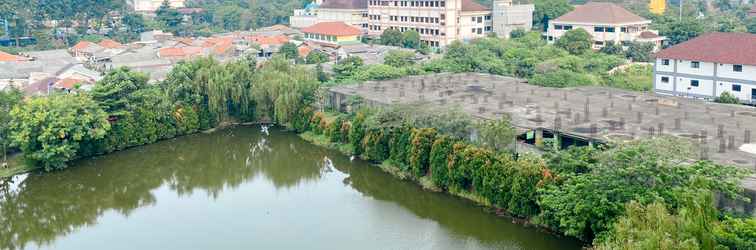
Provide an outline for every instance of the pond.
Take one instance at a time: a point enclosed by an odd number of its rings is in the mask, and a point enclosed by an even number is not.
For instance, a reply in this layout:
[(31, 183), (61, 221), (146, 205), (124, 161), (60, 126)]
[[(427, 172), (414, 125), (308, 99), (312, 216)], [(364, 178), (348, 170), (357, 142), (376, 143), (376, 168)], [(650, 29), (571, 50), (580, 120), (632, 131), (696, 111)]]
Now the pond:
[[(0, 249), (327, 249), (580, 249), (580, 242), (511, 223), (511, 219), (496, 216), (471, 202), (445, 194), (425, 191), (414, 183), (399, 180), (370, 164), (357, 160), (353, 162), (338, 152), (311, 145), (294, 134), (272, 129), (270, 135), (260, 134), (259, 128), (241, 127), (208, 134), (197, 134), (75, 162), (67, 170), (48, 173), (33, 173), (12, 184), (6, 181), (0, 187)], [(333, 164), (325, 164), (326, 156)]]

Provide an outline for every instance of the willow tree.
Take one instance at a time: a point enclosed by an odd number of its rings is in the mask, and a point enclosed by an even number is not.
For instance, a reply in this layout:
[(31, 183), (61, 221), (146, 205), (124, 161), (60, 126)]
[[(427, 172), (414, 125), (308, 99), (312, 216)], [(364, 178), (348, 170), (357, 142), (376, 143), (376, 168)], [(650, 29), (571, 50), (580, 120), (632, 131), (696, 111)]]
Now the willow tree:
[(292, 65), (281, 57), (275, 57), (264, 65), (255, 75), (254, 80), (255, 85), (250, 89), (250, 93), (255, 100), (258, 118), (272, 118), (276, 122), (282, 124), (288, 123), (296, 114), (298, 110), (312, 103), (315, 92), (318, 87), (318, 82), (314, 73), (299, 66)]

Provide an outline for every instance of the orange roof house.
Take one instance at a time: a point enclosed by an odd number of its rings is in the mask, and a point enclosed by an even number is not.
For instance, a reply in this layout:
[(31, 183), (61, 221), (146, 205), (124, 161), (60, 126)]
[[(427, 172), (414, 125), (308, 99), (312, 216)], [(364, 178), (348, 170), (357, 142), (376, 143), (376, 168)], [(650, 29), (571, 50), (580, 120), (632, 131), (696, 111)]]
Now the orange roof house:
[(250, 36), (245, 40), (261, 45), (281, 45), (286, 43), (290, 41), (288, 37), (284, 35), (268, 36), (257, 35), (255, 36)]
[(323, 22), (301, 29), (305, 34), (305, 40), (321, 43), (342, 45), (341, 44), (359, 43), (359, 36), (363, 33), (360, 29), (342, 22)]
[(104, 48), (110, 49), (123, 48), (124, 46), (124, 45), (120, 43), (110, 39), (104, 39), (98, 43), (98, 45)]
[(14, 55), (0, 51), (0, 62), (8, 62), (27, 61), (31, 59), (25, 57)]

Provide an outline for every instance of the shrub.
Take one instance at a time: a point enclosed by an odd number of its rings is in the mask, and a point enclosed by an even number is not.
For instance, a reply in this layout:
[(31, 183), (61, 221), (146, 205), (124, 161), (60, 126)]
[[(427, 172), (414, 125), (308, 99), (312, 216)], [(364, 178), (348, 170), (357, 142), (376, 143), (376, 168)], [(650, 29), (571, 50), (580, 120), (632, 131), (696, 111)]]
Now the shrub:
[(442, 189), (446, 189), (449, 184), (449, 177), (448, 162), (450, 155), (452, 152), (452, 146), (454, 145), (454, 141), (448, 136), (443, 135), (438, 137), (434, 142), (431, 149), (429, 162), (431, 171), (430, 170), (431, 179), (436, 186)]
[(409, 165), (412, 172), (416, 177), (421, 177), (425, 175), (429, 167), (429, 160), (431, 147), (436, 134), (436, 130), (432, 128), (424, 128), (420, 129), (412, 129), (412, 139), (411, 141)]
[(740, 100), (728, 91), (724, 91), (724, 92), (720, 94), (720, 96), (715, 99), (715, 102), (721, 103), (732, 104), (740, 104)]
[(412, 134), (412, 130), (407, 126), (401, 126), (393, 130), (392, 137), (390, 140), (390, 157), (392, 161), (405, 171), (408, 170), (410, 150), (410, 146)]
[(364, 136), (365, 131), (364, 124), (366, 116), (363, 112), (358, 112), (356, 116), (352, 119), (348, 137), (349, 138), (349, 142), (352, 146), (354, 151), (353, 153), (356, 155), (362, 155), (363, 151), (362, 141)]

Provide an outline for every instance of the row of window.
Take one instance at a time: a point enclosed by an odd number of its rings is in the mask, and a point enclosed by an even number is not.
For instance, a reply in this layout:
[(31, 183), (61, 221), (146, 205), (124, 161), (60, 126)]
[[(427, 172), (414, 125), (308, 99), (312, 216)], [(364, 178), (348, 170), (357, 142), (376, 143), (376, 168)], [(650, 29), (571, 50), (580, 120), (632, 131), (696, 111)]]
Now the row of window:
[[(731, 91), (734, 92), (741, 92), (742, 88), (743, 87), (739, 84), (733, 84), (731, 87)], [(699, 80), (691, 79), (690, 82), (691, 87), (698, 87), (700, 86), (700, 82)], [(668, 83), (670, 82), (670, 78), (666, 76), (662, 76), (661, 78), (661, 82), (664, 83)]]
[[(389, 29), (395, 29), (400, 31), (403, 32), (410, 30), (414, 30), (418, 32), (419, 34), (424, 35), (432, 35), (436, 36), (441, 35), (445, 35), (445, 33), (441, 33), (439, 29), (422, 28), (408, 27), (395, 27), (391, 26), (393, 27), (389, 27)], [(377, 30), (381, 30), (381, 27), (376, 25), (378, 29), (374, 29)]]
[(554, 27), (556, 31), (557, 30), (570, 30), (574, 27), (571, 25), (556, 25), (556, 23)]
[[(737, 72), (742, 72), (743, 70), (743, 65), (732, 65), (732, 71)], [(696, 61), (691, 61), (690, 66), (691, 68), (695, 68), (696, 69), (700, 68), (700, 62)], [(662, 59), (662, 65), (667, 66), (671, 65), (670, 64), (670, 59)]]
[[(405, 16), (389, 16), (389, 20), (392, 21), (410, 22), (425, 23), (439, 23), (441, 19), (437, 17), (425, 17)], [(380, 20), (380, 17), (376, 20)]]
[(324, 35), (318, 34), (306, 33), (304, 34), (306, 39), (311, 39), (327, 41), (337, 41), (336, 36)]
[(371, 6), (385, 6), (406, 7), (445, 7), (445, 1), (370, 1), (367, 3)]
[(431, 41), (421, 40), (421, 43), (423, 43), (431, 47), (439, 47), (440, 43), (437, 41)]
[(491, 16), (489, 15), (485, 15), (487, 16), (482, 17), (484, 16), (471, 17), (471, 21), (473, 22), (482, 23), (485, 18), (486, 21), (491, 20)]
[[(484, 30), (483, 28), (472, 28), (472, 33), (477, 34), (483, 34), (483, 30)], [(486, 32), (492, 31), (492, 27), (490, 26), (485, 26), (485, 29)]]

